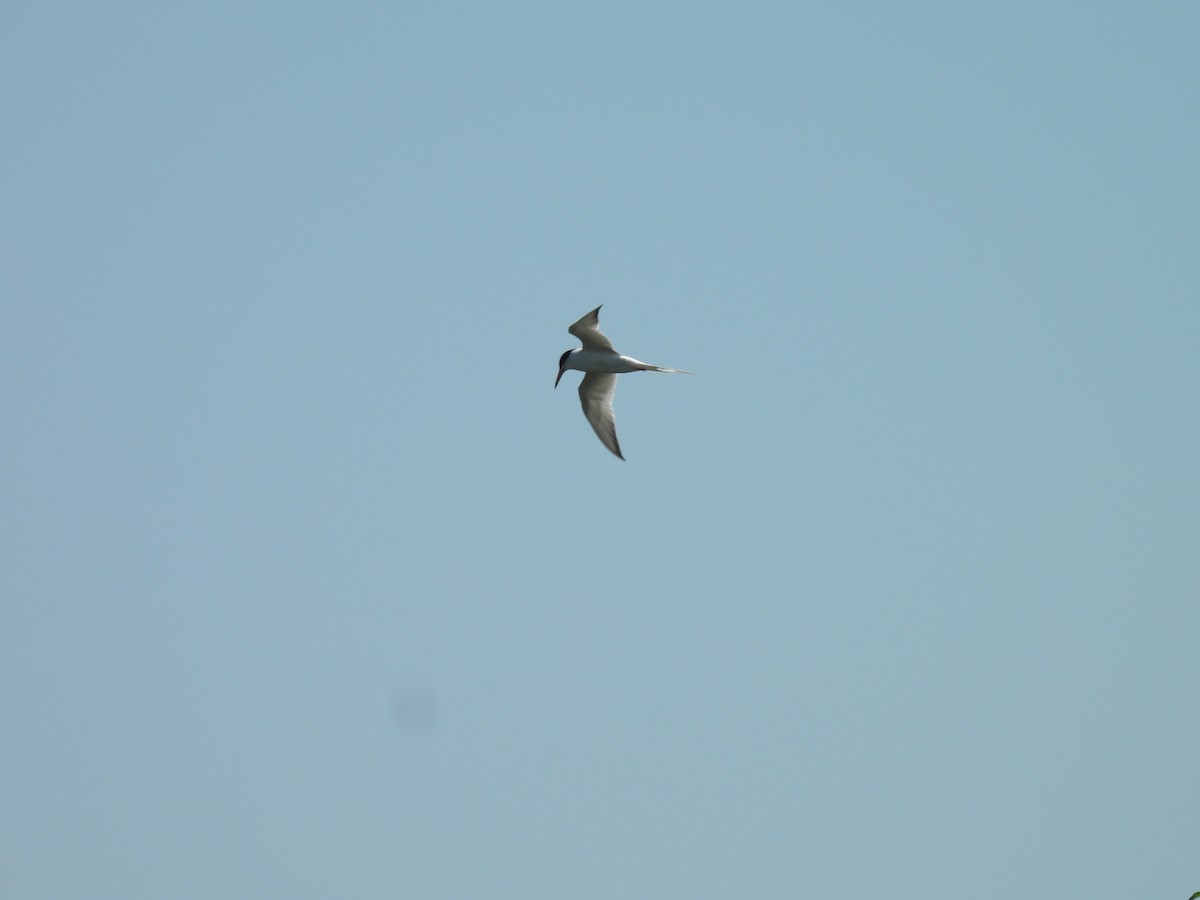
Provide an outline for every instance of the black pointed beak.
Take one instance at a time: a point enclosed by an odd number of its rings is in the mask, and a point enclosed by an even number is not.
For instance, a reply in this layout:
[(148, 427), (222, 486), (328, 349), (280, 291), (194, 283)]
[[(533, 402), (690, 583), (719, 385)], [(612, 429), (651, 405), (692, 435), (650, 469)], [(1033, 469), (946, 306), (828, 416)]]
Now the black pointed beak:
[(561, 368), (560, 369), (556, 378), (554, 386), (556, 388), (565, 370)]

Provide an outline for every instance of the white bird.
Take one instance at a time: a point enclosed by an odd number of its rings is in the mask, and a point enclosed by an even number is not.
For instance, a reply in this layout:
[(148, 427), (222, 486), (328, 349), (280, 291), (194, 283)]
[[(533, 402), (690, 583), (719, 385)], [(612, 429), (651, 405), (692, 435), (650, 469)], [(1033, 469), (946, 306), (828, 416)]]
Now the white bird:
[(575, 369), (586, 373), (580, 383), (579, 392), (584, 414), (602, 443), (619, 458), (624, 460), (617, 439), (612, 401), (616, 386), (616, 374), (647, 371), (683, 374), (695, 374), (687, 371), (651, 365), (617, 353), (608, 337), (599, 330), (599, 305), (568, 328), (569, 333), (580, 339), (583, 347), (565, 351), (560, 358), (555, 388), (566, 370)]

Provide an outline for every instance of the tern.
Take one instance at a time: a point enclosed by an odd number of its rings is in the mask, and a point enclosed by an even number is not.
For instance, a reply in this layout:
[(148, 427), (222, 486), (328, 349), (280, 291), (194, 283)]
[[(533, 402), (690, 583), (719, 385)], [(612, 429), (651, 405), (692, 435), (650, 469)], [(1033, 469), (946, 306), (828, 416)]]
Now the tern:
[(568, 331), (582, 342), (582, 347), (565, 351), (560, 357), (558, 374), (555, 381), (555, 389), (564, 373), (571, 368), (586, 373), (578, 386), (584, 414), (601, 442), (620, 459), (624, 460), (617, 438), (612, 401), (616, 386), (617, 374), (646, 371), (682, 374), (695, 374), (682, 370), (651, 365), (618, 353), (609, 338), (599, 330), (599, 306), (571, 325)]

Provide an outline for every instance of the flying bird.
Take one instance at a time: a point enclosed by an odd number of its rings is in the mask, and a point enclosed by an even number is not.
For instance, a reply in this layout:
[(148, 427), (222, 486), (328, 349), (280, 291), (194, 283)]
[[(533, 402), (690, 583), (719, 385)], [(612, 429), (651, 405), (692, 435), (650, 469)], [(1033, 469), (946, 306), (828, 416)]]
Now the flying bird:
[(646, 371), (683, 374), (695, 374), (681, 370), (651, 365), (618, 353), (609, 338), (599, 330), (599, 306), (573, 324), (567, 331), (581, 341), (582, 347), (566, 351), (560, 357), (558, 374), (555, 381), (555, 389), (565, 371), (573, 369), (586, 373), (580, 383), (579, 392), (584, 414), (602, 443), (619, 458), (624, 460), (617, 438), (612, 401), (616, 386), (617, 374)]

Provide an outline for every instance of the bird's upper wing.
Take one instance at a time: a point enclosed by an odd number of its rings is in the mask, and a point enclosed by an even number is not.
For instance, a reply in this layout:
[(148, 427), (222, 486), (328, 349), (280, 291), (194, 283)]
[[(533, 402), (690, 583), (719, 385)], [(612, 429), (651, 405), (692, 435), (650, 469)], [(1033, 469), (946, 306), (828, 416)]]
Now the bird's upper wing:
[(584, 350), (595, 351), (606, 351), (615, 352), (613, 345), (609, 339), (599, 330), (599, 310), (599, 306), (581, 318), (568, 329), (569, 333), (581, 340)]
[(602, 443), (615, 455), (624, 460), (617, 438), (612, 401), (618, 377), (614, 373), (586, 373), (578, 386), (584, 414)]

